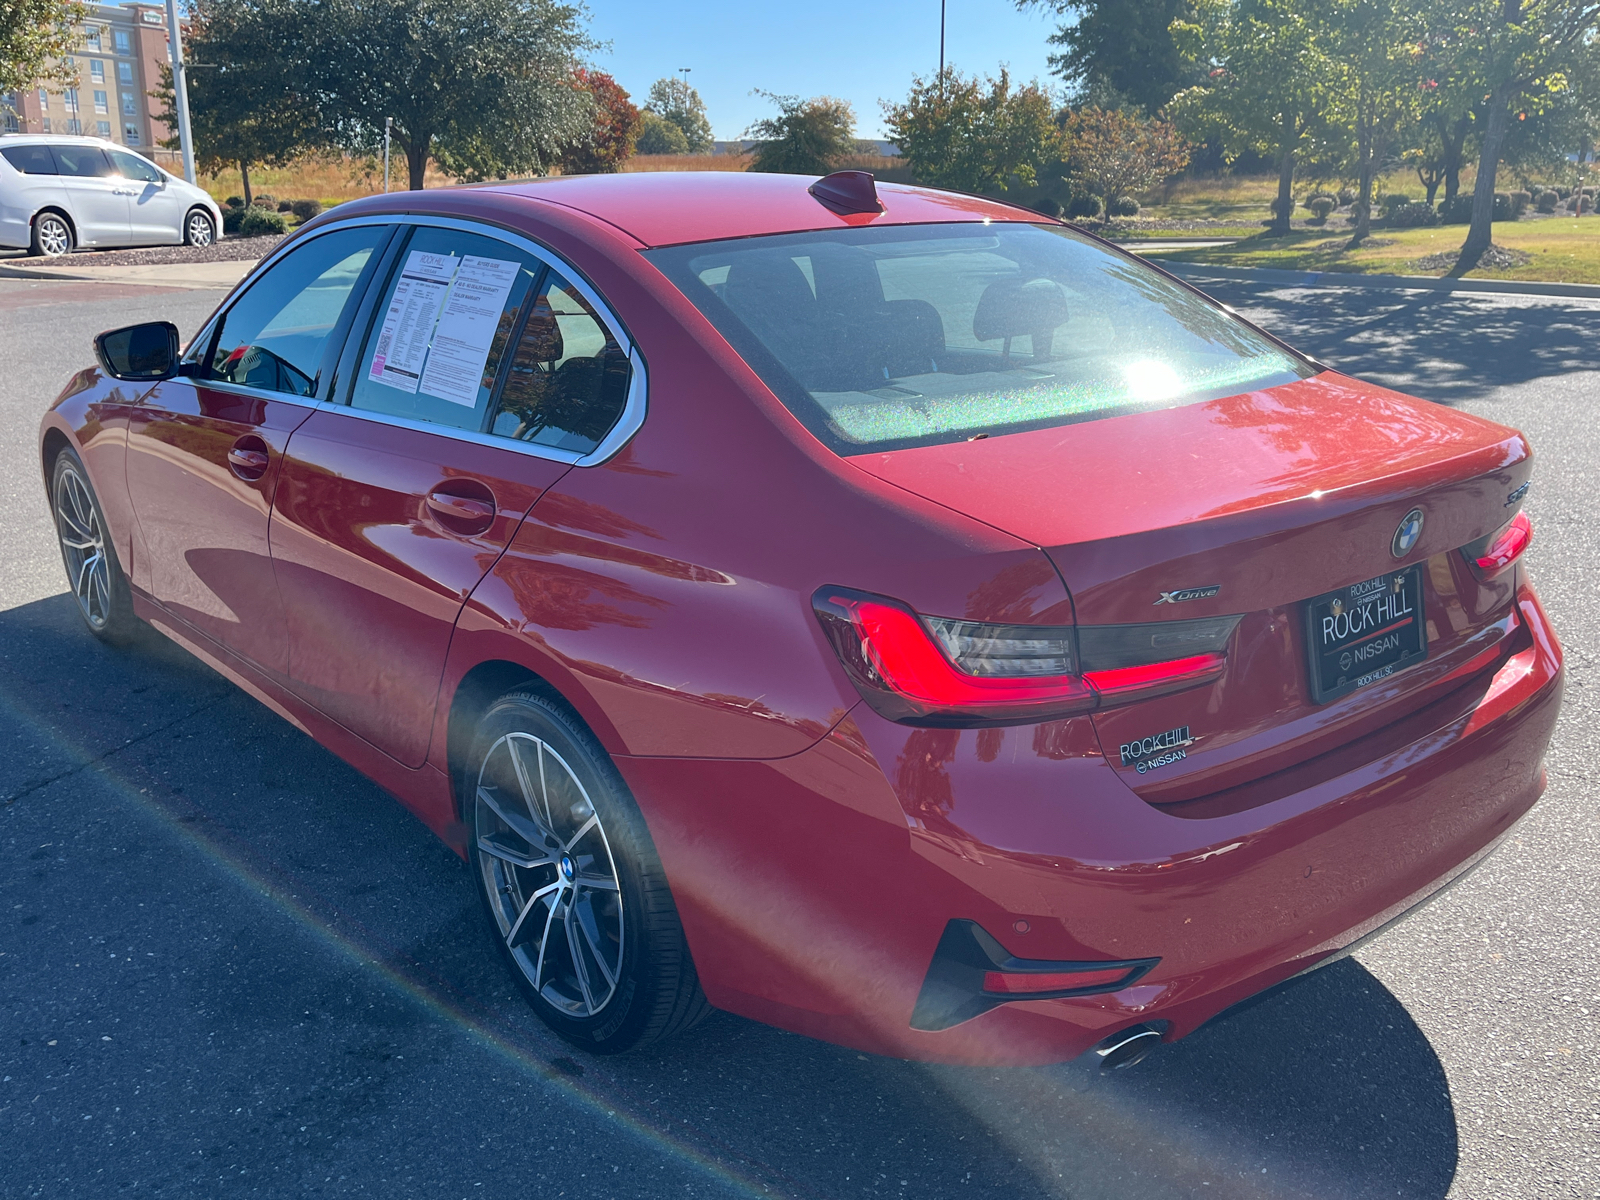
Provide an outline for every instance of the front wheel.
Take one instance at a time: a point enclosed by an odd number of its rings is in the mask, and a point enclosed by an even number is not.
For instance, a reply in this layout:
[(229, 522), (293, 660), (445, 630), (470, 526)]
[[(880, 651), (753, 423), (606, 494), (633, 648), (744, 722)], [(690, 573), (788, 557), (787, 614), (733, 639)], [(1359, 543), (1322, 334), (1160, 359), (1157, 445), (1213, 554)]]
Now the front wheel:
[(136, 640), (144, 631), (143, 623), (134, 615), (130, 588), (118, 561), (101, 508), (80, 458), (69, 448), (57, 455), (52, 474), (51, 497), (59, 543), (68, 580), (80, 615), (92, 634), (106, 641), (119, 644)]
[(62, 215), (52, 212), (44, 212), (34, 219), (30, 252), (33, 256), (57, 257), (65, 255), (73, 249), (74, 240), (71, 226)]
[(643, 818), (607, 754), (563, 707), (533, 690), (502, 696), (482, 718), (475, 738), (468, 800), (472, 861), (494, 934), (536, 1014), (560, 1036), (595, 1053), (619, 1053), (684, 1031), (709, 1014), (668, 886)]
[(212, 217), (201, 209), (195, 209), (190, 212), (186, 219), (184, 233), (185, 244), (197, 247), (205, 247), (211, 245), (216, 239), (216, 230)]

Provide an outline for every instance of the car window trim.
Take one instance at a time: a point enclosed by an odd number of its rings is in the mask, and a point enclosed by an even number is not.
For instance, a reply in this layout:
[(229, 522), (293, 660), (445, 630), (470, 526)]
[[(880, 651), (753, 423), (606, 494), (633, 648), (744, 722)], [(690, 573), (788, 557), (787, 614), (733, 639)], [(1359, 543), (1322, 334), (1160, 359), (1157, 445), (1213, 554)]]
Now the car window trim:
[[(600, 465), (616, 455), (642, 427), (647, 414), (648, 379), (646, 365), (625, 325), (581, 271), (552, 249), (525, 235), (491, 222), (420, 214), (377, 214), (338, 220), (309, 234), (283, 242), (259, 263), (245, 283), (250, 285), (283, 256), (312, 239), (336, 230), (366, 225), (427, 226), (457, 230), (498, 240), (533, 256), (544, 268), (559, 271), (594, 309), (626, 355), (632, 371), (622, 413), (604, 439), (593, 450), (584, 454), (504, 437), (353, 407), (329, 398), (290, 397), (301, 403), (327, 407), (357, 418), (519, 452), (538, 458), (583, 467)], [(243, 286), (203, 328), (183, 361), (191, 361), (195, 346), (215, 339), (228, 312), (249, 289)], [(372, 291), (386, 287), (392, 264), (380, 283), (375, 274), (355, 311), (364, 309)], [(337, 378), (346, 368), (342, 348), (330, 388), (347, 386), (355, 367), (343, 385)], [(277, 396), (281, 394), (244, 389), (243, 394)], [(347, 332), (346, 345), (355, 340)], [(193, 361), (208, 361), (209, 355)]]

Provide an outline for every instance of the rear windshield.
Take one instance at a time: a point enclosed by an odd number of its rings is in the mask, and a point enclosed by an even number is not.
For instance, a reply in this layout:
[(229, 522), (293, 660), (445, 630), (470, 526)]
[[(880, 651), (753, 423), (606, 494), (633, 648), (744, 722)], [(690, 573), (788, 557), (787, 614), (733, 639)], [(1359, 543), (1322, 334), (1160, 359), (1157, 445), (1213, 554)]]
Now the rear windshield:
[(1188, 290), (1135, 261), (1062, 227), (966, 223), (839, 230), (692, 244), (646, 251), (646, 256), (679, 287), (805, 425), (839, 455), (943, 443), (1177, 406), (1287, 383), (1313, 374), (1315, 369)]

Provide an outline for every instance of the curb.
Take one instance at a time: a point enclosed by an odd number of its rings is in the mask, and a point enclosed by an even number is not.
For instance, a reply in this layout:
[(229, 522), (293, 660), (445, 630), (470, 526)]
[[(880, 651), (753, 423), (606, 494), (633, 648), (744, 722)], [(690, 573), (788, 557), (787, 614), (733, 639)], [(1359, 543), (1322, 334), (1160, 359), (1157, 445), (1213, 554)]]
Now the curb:
[(0, 263), (0, 278), (6, 278), (36, 280), (57, 280), (90, 281), (91, 277), (78, 275), (65, 271), (22, 268)]
[(1427, 291), (1600, 298), (1600, 285), (1440, 278), (1421, 276), (1385, 275), (1363, 275), (1339, 272), (1301, 272), (1277, 269), (1220, 266), (1176, 260), (1154, 259), (1162, 268), (1192, 282), (1198, 277), (1296, 287), (1340, 287), (1378, 290)]

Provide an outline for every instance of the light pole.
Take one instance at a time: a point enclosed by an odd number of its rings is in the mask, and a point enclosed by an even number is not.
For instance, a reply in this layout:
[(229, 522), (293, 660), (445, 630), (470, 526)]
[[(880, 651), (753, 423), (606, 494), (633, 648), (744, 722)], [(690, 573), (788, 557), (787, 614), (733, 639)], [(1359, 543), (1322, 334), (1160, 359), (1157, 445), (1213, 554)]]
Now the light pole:
[(390, 189), (390, 146), (392, 126), (392, 117), (385, 117), (384, 153), (384, 193), (388, 193)]
[(940, 11), (939, 58), (939, 75), (941, 96), (943, 91), (943, 78), (945, 67), (946, 8), (946, 0), (941, 0)]
[(191, 185), (196, 183), (196, 175), (181, 35), (176, 0), (165, 0), (169, 38), (169, 51), (178, 121), (181, 152), (185, 178)]

